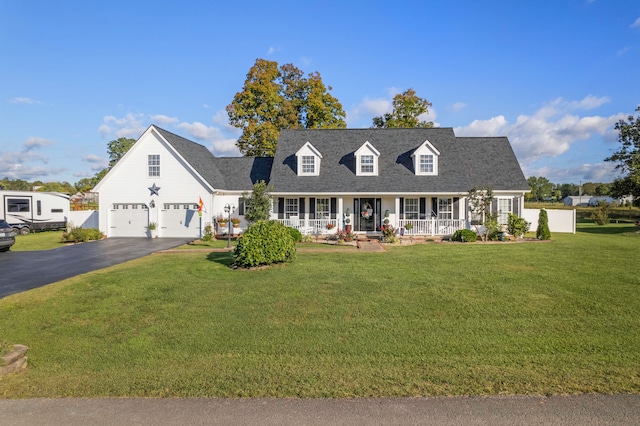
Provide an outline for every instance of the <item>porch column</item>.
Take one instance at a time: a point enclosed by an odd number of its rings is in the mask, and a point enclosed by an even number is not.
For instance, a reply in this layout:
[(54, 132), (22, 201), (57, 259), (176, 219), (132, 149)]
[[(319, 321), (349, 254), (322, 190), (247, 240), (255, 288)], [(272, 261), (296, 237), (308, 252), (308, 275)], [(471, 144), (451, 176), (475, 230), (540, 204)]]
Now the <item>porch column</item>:
[(345, 225), (344, 223), (343, 202), (343, 197), (341, 196), (342, 197), (338, 197), (338, 201), (337, 212), (336, 218), (338, 222), (337, 225), (337, 229), (344, 229)]
[(396, 195), (395, 200), (395, 204), (394, 208), (395, 216), (395, 227), (397, 230), (400, 226), (400, 197)]

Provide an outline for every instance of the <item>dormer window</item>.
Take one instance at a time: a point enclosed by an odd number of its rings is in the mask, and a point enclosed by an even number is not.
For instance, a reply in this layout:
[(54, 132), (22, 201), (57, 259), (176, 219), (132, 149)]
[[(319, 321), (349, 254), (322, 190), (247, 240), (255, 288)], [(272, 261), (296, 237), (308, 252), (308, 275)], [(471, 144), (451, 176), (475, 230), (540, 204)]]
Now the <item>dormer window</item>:
[(416, 149), (412, 155), (414, 164), (415, 175), (438, 175), (438, 157), (440, 153), (427, 139), (421, 146)]
[(302, 156), (302, 174), (315, 174), (315, 156)]
[(355, 153), (356, 165), (356, 176), (378, 176), (378, 160), (380, 153), (369, 142), (365, 142)]
[(320, 164), (322, 157), (320, 153), (310, 142), (306, 142), (296, 153), (297, 161), (297, 176), (318, 176), (320, 172)]

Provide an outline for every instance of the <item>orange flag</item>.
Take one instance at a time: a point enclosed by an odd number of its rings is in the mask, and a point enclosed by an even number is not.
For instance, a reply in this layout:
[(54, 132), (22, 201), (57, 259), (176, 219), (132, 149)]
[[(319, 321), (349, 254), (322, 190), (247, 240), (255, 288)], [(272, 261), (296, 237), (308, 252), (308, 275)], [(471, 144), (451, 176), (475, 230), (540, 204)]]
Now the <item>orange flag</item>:
[(199, 215), (202, 216), (203, 206), (203, 202), (201, 198), (202, 197), (199, 197), (198, 210)]

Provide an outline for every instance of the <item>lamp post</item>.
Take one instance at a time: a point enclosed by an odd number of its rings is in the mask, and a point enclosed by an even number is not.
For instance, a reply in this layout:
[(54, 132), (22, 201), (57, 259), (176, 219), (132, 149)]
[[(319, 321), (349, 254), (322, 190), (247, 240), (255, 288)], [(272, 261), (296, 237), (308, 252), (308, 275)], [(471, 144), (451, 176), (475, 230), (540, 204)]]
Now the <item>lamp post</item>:
[(226, 204), (224, 207), (225, 214), (226, 212), (228, 216), (228, 241), (227, 248), (231, 248), (230, 236), (231, 234), (231, 225), (232, 227), (231, 220), (231, 214), (234, 210), (234, 205), (232, 204)]

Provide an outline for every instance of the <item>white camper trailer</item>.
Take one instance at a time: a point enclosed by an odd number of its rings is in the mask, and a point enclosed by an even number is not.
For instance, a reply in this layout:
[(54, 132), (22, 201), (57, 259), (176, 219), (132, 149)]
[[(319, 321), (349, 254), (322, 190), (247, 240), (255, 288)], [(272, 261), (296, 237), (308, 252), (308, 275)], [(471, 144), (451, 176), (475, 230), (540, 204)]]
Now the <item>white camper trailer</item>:
[(19, 230), (22, 235), (27, 234), (32, 231), (62, 229), (66, 228), (67, 220), (70, 208), (69, 195), (63, 193), (18, 191), (0, 190), (1, 205), (0, 208), (0, 218), (4, 218), (11, 226)]

